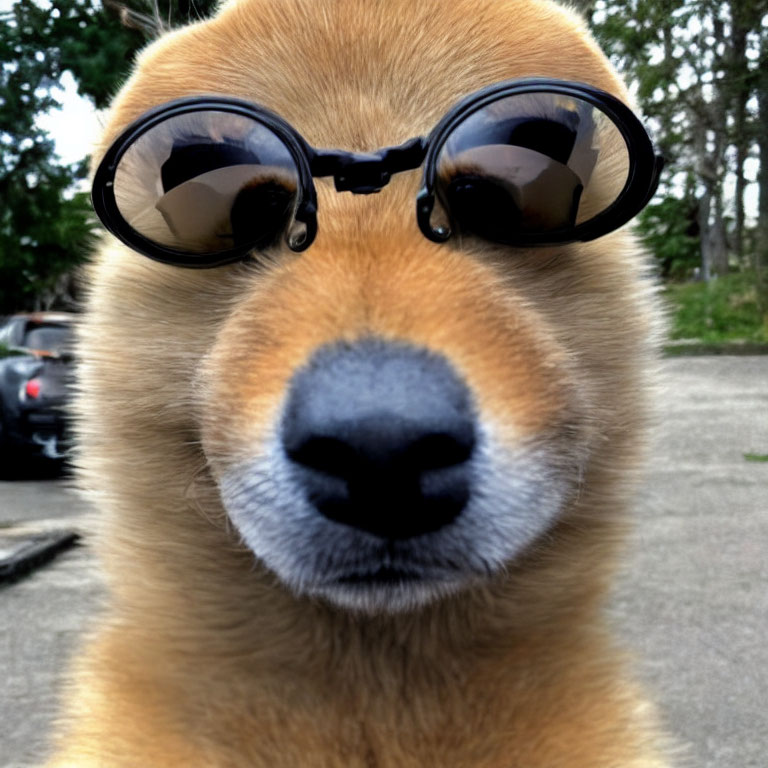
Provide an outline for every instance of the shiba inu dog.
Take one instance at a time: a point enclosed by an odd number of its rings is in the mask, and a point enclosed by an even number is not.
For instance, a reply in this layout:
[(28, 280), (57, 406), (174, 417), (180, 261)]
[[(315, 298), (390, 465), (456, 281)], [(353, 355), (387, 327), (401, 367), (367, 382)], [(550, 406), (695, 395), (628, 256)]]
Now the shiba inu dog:
[(93, 203), (110, 232), (91, 266), (89, 303), (80, 336), (79, 477), (98, 507), (96, 546), (109, 586), (109, 605), (73, 666), (50, 766), (344, 767), (659, 768), (669, 765), (652, 708), (630, 678), (601, 614), (642, 457), (654, 363), (658, 316), (642, 250), (626, 224), (653, 195), (661, 165), (619, 79), (575, 13), (546, 0), (230, 0), (213, 19), (173, 31), (145, 50), (112, 109), (96, 159)]

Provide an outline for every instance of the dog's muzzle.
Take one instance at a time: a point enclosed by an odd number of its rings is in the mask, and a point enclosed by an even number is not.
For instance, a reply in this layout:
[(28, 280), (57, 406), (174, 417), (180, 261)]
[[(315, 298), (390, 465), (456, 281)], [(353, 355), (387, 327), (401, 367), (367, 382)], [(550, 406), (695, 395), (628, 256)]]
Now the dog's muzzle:
[(470, 461), (475, 444), (475, 419), (467, 388), (444, 358), (421, 349), (371, 339), (352, 344), (323, 347), (292, 381), (280, 435), (295, 483), (302, 489), (308, 502), (325, 518), (388, 540), (403, 540), (436, 531), (452, 522), (462, 512), (470, 497)]
[(561, 460), (545, 441), (535, 438), (510, 445), (494, 437), (493, 424), (480, 417), (471, 390), (449, 360), (435, 352), (401, 342), (366, 337), (354, 342), (328, 344), (318, 349), (290, 381), (280, 413), (252, 458), (228, 466), (219, 476), (221, 495), (227, 512), (254, 555), (297, 594), (320, 597), (339, 606), (371, 612), (411, 610), (499, 571), (546, 529), (560, 511), (567, 488), (558, 470)]

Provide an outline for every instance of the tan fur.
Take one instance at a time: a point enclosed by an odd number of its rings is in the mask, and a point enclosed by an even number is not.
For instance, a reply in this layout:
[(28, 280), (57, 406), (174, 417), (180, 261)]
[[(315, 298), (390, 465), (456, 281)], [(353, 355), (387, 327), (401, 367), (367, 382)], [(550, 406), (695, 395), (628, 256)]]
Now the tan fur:
[[(80, 478), (98, 506), (97, 548), (110, 589), (109, 607), (73, 668), (51, 766), (360, 767), (664, 768), (653, 712), (624, 671), (624, 660), (603, 627), (602, 605), (642, 449), (653, 360), (655, 308), (638, 246), (627, 229), (592, 243), (515, 252), (474, 242), (435, 245), (420, 235), (413, 214), (419, 173), (401, 174), (377, 196), (340, 195), (319, 179), (319, 235), (305, 254), (275, 253), (254, 264), (194, 271), (159, 265), (107, 241), (94, 260), (87, 318), (81, 331)], [(576, 493), (552, 530), (494, 579), (412, 613), (364, 618), (293, 595), (253, 559), (228, 522), (214, 483), (222, 470), (258, 449), (280, 406), (287, 381), (319, 344), (371, 334), (424, 345), (447, 356), (469, 383), (483, 418), (493, 421), (508, 446), (536, 433), (555, 446), (576, 446), (585, 467)], [(544, 0), (233, 0), (215, 18), (168, 35), (141, 54), (135, 73), (115, 100), (101, 148), (145, 110), (183, 95), (220, 92), (264, 104), (285, 117), (315, 146), (362, 150), (391, 145), (427, 132), (454, 101), (486, 84), (515, 77), (548, 76), (594, 83), (627, 101), (626, 90), (575, 14)]]

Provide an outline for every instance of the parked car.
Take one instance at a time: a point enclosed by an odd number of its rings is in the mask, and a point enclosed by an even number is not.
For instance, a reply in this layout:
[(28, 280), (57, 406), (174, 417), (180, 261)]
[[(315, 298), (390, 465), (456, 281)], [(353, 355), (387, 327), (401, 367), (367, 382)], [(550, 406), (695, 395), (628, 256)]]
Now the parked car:
[(74, 315), (68, 313), (41, 312), (12, 315), (0, 324), (0, 454), (4, 461), (12, 461), (23, 455), (35, 454), (60, 461), (65, 454), (67, 442), (67, 420), (65, 409), (71, 386), (72, 358), (70, 345)]

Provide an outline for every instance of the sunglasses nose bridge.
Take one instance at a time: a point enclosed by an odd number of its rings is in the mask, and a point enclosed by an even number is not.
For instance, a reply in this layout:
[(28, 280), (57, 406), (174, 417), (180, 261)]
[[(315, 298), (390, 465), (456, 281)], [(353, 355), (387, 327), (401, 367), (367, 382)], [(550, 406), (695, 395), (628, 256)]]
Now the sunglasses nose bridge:
[(336, 192), (350, 191), (354, 194), (370, 194), (378, 192), (389, 183), (393, 174), (418, 168), (422, 163), (427, 151), (427, 141), (422, 137), (417, 137), (400, 145), (383, 148), (371, 153), (362, 153), (337, 150), (314, 150), (310, 162), (312, 177), (333, 177)]
[(333, 174), (336, 192), (350, 191), (354, 194), (370, 194), (379, 192), (391, 180), (391, 172), (388, 168), (384, 159), (377, 154), (356, 154), (352, 153), (340, 158), (339, 166)]

